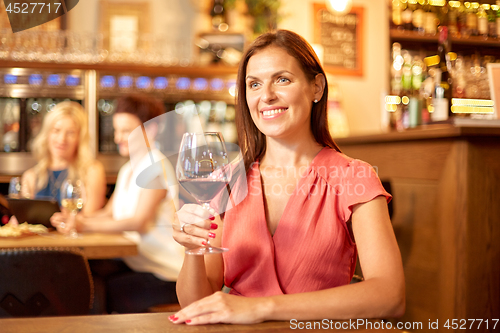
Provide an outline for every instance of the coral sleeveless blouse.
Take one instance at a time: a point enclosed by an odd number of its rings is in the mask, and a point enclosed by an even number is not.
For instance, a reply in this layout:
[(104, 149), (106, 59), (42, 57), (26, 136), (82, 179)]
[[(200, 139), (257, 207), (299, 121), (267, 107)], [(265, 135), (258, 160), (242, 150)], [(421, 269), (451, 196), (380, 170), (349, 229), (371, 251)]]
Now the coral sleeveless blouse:
[(300, 179), (287, 204), (274, 234), (270, 234), (266, 220), (260, 172), (258, 161), (248, 170), (246, 179), (248, 190), (246, 198), (225, 213), (222, 243), (229, 251), (223, 254), (225, 286), (231, 288), (231, 294), (255, 297), (306, 292), (326, 289), (348, 284), (354, 274), (357, 252), (346, 223), (350, 220), (353, 205), (369, 201), (380, 195), (385, 196), (389, 202), (391, 196), (384, 189), (373, 168), (367, 163), (352, 159), (343, 154), (329, 148), (322, 148)]

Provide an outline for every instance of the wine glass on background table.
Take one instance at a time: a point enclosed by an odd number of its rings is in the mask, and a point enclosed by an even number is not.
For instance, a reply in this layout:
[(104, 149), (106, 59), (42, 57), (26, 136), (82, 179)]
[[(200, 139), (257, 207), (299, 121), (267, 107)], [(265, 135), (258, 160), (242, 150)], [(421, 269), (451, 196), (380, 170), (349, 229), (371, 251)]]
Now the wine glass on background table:
[(12, 177), (10, 180), (9, 184), (8, 193), (9, 198), (13, 198), (16, 199), (21, 198), (21, 181), (20, 177)]
[[(203, 133), (185, 133), (181, 141), (176, 170), (177, 179), (182, 187), (193, 196), (204, 209), (209, 210), (211, 201), (226, 187), (231, 178), (231, 171), (229, 163), (229, 159), (224, 141), (221, 133), (217, 132), (207, 132)], [(200, 255), (225, 252), (228, 249), (215, 247), (210, 245), (210, 241), (208, 241), (206, 246), (185, 251), (188, 254), (195, 254)]]
[(61, 187), (61, 203), (62, 207), (70, 213), (71, 225), (72, 227), (68, 235), (71, 238), (77, 238), (81, 237), (76, 230), (76, 216), (83, 208), (85, 192), (84, 187), (82, 181), (78, 179), (74, 180), (66, 179), (63, 183)]

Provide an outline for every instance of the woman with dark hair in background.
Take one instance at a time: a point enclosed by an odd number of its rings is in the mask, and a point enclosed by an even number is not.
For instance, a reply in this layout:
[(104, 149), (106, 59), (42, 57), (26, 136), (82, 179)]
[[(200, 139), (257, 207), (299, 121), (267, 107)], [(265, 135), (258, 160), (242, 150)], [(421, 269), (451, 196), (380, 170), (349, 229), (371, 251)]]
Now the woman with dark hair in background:
[[(152, 158), (157, 161), (162, 161), (163, 169), (150, 169), (149, 181), (166, 184), (166, 178), (175, 178), (175, 173), (172, 166), (161, 152), (154, 148), (154, 139), (158, 131), (159, 124), (154, 119), (165, 112), (161, 102), (149, 97), (137, 96), (127, 96), (119, 99), (113, 116), (114, 138), (121, 156), (134, 158), (135, 165), (129, 161), (120, 168), (115, 189), (109, 201), (103, 209), (90, 215), (77, 215), (75, 228), (79, 232), (114, 232), (127, 231), (129, 236), (138, 243), (139, 255), (112, 261), (90, 261), (93, 274), (106, 280), (107, 298), (107, 312), (129, 313), (134, 312), (145, 312), (151, 306), (167, 303), (177, 303), (175, 284), (183, 258), (182, 248), (172, 240), (172, 224), (179, 194), (174, 186), (166, 190), (167, 186), (151, 188), (144, 188), (137, 185), (138, 172), (148, 167)], [(139, 149), (145, 146), (144, 142), (129, 142), (129, 136), (133, 130), (138, 128), (147, 133), (152, 146), (150, 152)], [(67, 216), (61, 212), (52, 216), (51, 223), (61, 232), (66, 232), (67, 228), (61, 229), (61, 222), (67, 223)]]
[[(229, 248), (227, 253), (204, 256), (186, 255), (177, 284), (177, 293), (183, 309), (169, 318), (175, 323), (200, 324), (221, 322), (228, 323), (255, 323), (267, 320), (301, 320), (398, 317), (405, 312), (405, 286), (401, 257), (388, 214), (387, 203), (391, 196), (385, 191), (371, 166), (341, 153), (328, 132), (327, 119), (328, 86), (325, 74), (311, 46), (300, 36), (290, 31), (279, 30), (259, 36), (244, 54), (238, 72), (237, 116), (236, 120), (240, 147), (244, 157), (248, 194), (243, 201), (220, 216), (212, 216), (197, 205), (186, 205), (176, 214), (178, 221), (174, 226), (174, 239), (187, 248), (199, 247), (211, 237), (211, 245)], [(353, 276), (358, 252), (365, 280), (359, 283), (348, 284)], [(230, 289), (229, 294), (220, 291), (224, 287)]]

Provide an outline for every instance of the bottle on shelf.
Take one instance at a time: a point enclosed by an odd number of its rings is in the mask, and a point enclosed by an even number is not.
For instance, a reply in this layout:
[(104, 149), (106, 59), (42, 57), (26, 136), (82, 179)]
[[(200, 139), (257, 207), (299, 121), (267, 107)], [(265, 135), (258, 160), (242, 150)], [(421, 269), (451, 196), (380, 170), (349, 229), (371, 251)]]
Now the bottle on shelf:
[(393, 60), (391, 68), (391, 94), (400, 96), (402, 89), (402, 67), (404, 63), (403, 58), (401, 54), (401, 44), (397, 43), (393, 43), (392, 50), (392, 58)]
[(438, 0), (433, 3), (436, 9), (437, 17), (437, 25), (449, 26), (449, 12), (447, 4), (448, 3), (444, 0)]
[(424, 15), (425, 13), (423, 9), (423, 5), (425, 4), (425, 0), (418, 0), (416, 6), (415, 10), (413, 12), (412, 18), (412, 22), (413, 30), (418, 32), (420, 33), (424, 33)]
[(412, 95), (412, 55), (406, 50), (402, 51), (404, 62), (402, 69), (402, 78), (401, 107), (402, 107), (401, 114), (401, 124), (399, 125), (399, 129), (406, 129), (410, 127), (410, 104), (410, 98)]
[(449, 1), (448, 4), (448, 26), (449, 32), (452, 37), (458, 37), (459, 33), (458, 24), (458, 9), (460, 5), (461, 4), (457, 1)]
[(417, 1), (415, 0), (408, 0), (407, 3), (406, 9), (401, 13), (401, 18), (403, 26), (403, 29), (406, 30), (411, 31), (413, 28), (412, 20), (413, 12), (415, 8), (414, 7)]
[(485, 13), (488, 15), (488, 37), (495, 38), (497, 38), (497, 13), (498, 9), (497, 5), (491, 5), (489, 10)]
[(436, 8), (428, 2), (424, 7), (425, 14), (424, 15), (424, 26), (425, 32), (426, 34), (435, 35), (437, 31), (437, 19)]
[(422, 121), (422, 106), (423, 102), (421, 96), (422, 81), (423, 76), (424, 64), (419, 56), (414, 56), (413, 61), (411, 68), (412, 75), (411, 88), (411, 94), (409, 99), (408, 112), (408, 116), (409, 120), (408, 125), (411, 128), (421, 125)]
[(489, 37), (493, 38), (497, 38), (498, 34), (497, 33), (497, 26), (496, 17), (497, 19), (498, 6), (493, 4), (492, 6), (491, 4), (489, 11), (487, 12), (488, 18), (488, 33)]
[(430, 114), (433, 110), (432, 99), (435, 87), (434, 82), (435, 71), (433, 67), (430, 67), (430, 64), (427, 64), (424, 58), (424, 65), (426, 70), (424, 72), (424, 77), (420, 91), (421, 96), (422, 100), (422, 124), (426, 124), (430, 122)]
[(496, 29), (497, 29), (496, 33), (497, 37), (500, 37), (500, 1), (496, 1), (496, 7), (498, 8), (496, 14)]
[(466, 8), (466, 35), (463, 35), (463, 37), (473, 36), (477, 36), (478, 34), (478, 28), (477, 30), (478, 23), (477, 10), (476, 5), (476, 3), (478, 8), (479, 6), (480, 5), (476, 2), (471, 3), (469, 2), (465, 2), (464, 4)]
[(212, 8), (210, 14), (212, 18), (212, 25), (215, 30), (219, 30), (224, 31), (228, 29), (224, 28), (227, 24), (225, 22), (224, 1), (225, 0), (214, 0)]
[(465, 62), (462, 56), (458, 56), (455, 62), (454, 79), (453, 91), (452, 96), (454, 98), (465, 98), (466, 79)]
[(435, 78), (435, 86), (432, 104), (433, 104), (432, 121), (446, 121), (451, 115), (452, 82), (452, 78), (450, 74), (451, 67), (449, 55), (448, 51), (449, 47), (448, 28), (442, 25), (439, 29), (439, 44), (438, 48), (439, 64), (435, 69), (436, 73)]
[(401, 120), (402, 108), (401, 102), (402, 92), (402, 70), (404, 62), (401, 48), (401, 44), (397, 43), (393, 43), (392, 48), (392, 55), (391, 78), (391, 96), (387, 96), (386, 101), (386, 109), (389, 113), (389, 128), (392, 130), (402, 130)]
[(478, 35), (487, 38), (489, 34), (488, 19), (487, 11), (491, 8), (489, 4), (483, 4), (478, 8), (477, 15), (477, 22)]
[(412, 57), (410, 53), (406, 50), (402, 50), (402, 54), (404, 62), (402, 69), (402, 94), (405, 96), (409, 96), (411, 92), (412, 82)]
[[(458, 33), (460, 37), (468, 37), (469, 35), (467, 27), (467, 9), (463, 1), (459, 1), (458, 3), (457, 14), (457, 25)], [(469, 5), (470, 7), (470, 2)]]
[(396, 29), (402, 29), (402, 19), (403, 3), (399, 0), (392, 0), (392, 13), (391, 28)]

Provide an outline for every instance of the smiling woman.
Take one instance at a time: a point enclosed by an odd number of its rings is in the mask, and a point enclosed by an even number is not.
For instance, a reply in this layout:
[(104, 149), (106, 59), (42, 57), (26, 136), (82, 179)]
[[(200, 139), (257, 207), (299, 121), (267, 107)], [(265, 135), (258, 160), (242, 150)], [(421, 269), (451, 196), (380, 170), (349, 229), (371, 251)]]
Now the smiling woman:
[(60, 188), (65, 179), (83, 179), (86, 190), (89, 194), (83, 212), (90, 213), (102, 207), (104, 202), (106, 188), (105, 173), (102, 164), (93, 158), (90, 148), (90, 142), (86, 115), (82, 106), (75, 102), (64, 101), (58, 104), (45, 116), (41, 131), (34, 140), (32, 149), (34, 156), (38, 163), (22, 175), (22, 195), (25, 197), (50, 199), (60, 201)]
[[(300, 36), (290, 31), (279, 30), (259, 36), (244, 54), (238, 71), (237, 123), (240, 148), (244, 153), (245, 170), (234, 170), (242, 175), (250, 191), (243, 201), (220, 216), (211, 216), (195, 205), (184, 205), (177, 213), (178, 225), (190, 225), (183, 228), (174, 228), (174, 238), (187, 248), (202, 245), (209, 236), (212, 244), (231, 249), (221, 255), (202, 257), (187, 254), (177, 284), (177, 291), (180, 303), (184, 308), (169, 319), (175, 323), (200, 324), (220, 322), (237, 324), (261, 322), (267, 320), (301, 320), (398, 317), (405, 312), (405, 287), (401, 258), (389, 217), (387, 203), (392, 196), (385, 191), (373, 168), (368, 164), (342, 154), (328, 132), (327, 109), (328, 87), (325, 74), (311, 46)], [(358, 253), (365, 280), (355, 284), (348, 284), (353, 276)], [(229, 294), (220, 292), (223, 285)]]
[(252, 119), (256, 127), (268, 138), (283, 139), (293, 136), (295, 140), (300, 141), (305, 140), (314, 141), (309, 125), (311, 121), (311, 109), (314, 100), (321, 99), (325, 85), (325, 78), (323, 74), (317, 74), (311, 82), (302, 70), (299, 62), (288, 54), (284, 49), (277, 47), (270, 47), (262, 51), (258, 52), (248, 61), (246, 81), (246, 98)]

